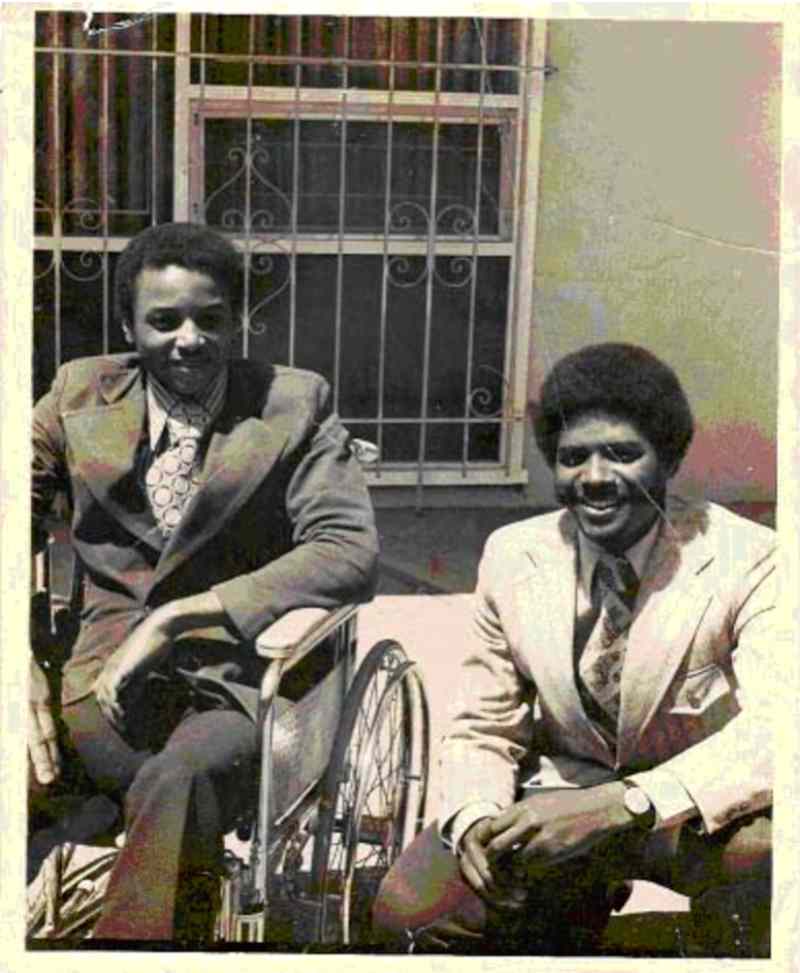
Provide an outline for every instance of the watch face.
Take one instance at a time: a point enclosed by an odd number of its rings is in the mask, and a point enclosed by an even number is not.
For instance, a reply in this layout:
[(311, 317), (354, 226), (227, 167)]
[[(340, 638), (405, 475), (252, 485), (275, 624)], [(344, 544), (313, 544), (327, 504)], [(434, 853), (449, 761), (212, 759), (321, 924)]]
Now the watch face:
[(625, 806), (633, 815), (643, 815), (649, 813), (652, 806), (650, 801), (646, 794), (639, 788), (630, 788), (626, 790), (624, 797)]

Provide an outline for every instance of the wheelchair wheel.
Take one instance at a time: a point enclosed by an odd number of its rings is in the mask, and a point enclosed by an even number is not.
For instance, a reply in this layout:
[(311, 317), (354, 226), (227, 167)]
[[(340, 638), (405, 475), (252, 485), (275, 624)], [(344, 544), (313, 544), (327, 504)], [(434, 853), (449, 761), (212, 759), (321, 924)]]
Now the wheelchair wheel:
[(364, 659), (347, 694), (337, 737), (322, 785), (312, 861), (312, 889), (317, 902), (317, 941), (321, 943), (368, 944), (371, 905), (383, 876), (407, 844), (422, 828), (427, 794), (429, 743), (429, 715), (424, 686), (418, 671), (397, 642), (388, 640), (377, 643)]

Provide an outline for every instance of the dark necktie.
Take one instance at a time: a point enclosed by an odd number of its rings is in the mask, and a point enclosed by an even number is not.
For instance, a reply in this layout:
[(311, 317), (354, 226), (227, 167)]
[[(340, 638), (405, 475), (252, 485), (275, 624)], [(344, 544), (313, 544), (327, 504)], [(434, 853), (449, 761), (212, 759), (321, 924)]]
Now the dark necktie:
[(632, 620), (634, 603), (638, 592), (639, 582), (634, 569), (626, 557), (605, 557), (598, 561), (593, 578), (593, 596), (599, 604), (599, 616), (580, 657), (578, 672), (585, 688), (615, 726), (619, 712), (621, 681), (627, 638), (627, 632)]

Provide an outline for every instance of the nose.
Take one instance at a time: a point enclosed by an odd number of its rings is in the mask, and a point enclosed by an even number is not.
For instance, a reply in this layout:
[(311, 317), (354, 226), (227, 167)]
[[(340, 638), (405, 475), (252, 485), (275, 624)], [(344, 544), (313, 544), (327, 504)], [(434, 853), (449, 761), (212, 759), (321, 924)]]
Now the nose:
[(593, 484), (600, 484), (609, 482), (611, 478), (610, 468), (607, 460), (598, 450), (590, 454), (585, 466), (583, 478), (586, 483)]
[(181, 350), (191, 352), (199, 349), (202, 345), (204, 341), (204, 336), (201, 330), (191, 316), (187, 316), (183, 321), (175, 336), (175, 343)]

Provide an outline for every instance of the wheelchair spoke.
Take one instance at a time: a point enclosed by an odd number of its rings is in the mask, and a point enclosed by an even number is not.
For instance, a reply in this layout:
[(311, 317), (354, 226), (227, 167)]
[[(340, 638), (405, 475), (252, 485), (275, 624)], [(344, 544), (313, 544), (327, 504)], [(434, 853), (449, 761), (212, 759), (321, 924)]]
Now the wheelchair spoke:
[[(322, 805), (335, 807), (335, 815), (322, 816), (314, 850), (313, 885), (320, 895), (320, 919), (318, 931), (323, 941), (341, 940), (346, 944), (365, 938), (370, 904), (384, 875), (409, 839), (419, 830), (424, 812), (425, 784), (427, 777), (428, 717), (424, 691), (415, 669), (397, 643), (385, 642), (374, 647), (356, 676), (351, 710), (342, 718), (342, 738), (332, 760)], [(332, 920), (338, 917), (338, 932), (332, 930)]]

